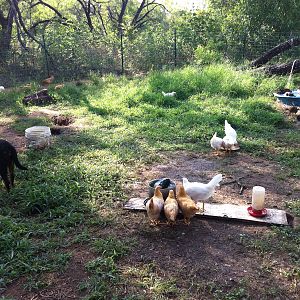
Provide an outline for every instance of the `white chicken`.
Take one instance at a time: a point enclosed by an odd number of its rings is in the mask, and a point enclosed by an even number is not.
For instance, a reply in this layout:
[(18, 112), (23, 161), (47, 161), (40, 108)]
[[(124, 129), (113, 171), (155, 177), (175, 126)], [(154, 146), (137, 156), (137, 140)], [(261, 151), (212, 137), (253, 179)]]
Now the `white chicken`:
[(0, 86), (0, 92), (4, 91), (5, 90), (4, 86)]
[(163, 96), (166, 97), (174, 97), (176, 94), (176, 92), (172, 91), (174, 92), (165, 93), (163, 90), (162, 92)]
[(237, 134), (236, 132), (228, 122), (229, 121), (225, 120), (225, 137), (229, 140), (230, 140), (235, 144), (237, 144)]
[(236, 147), (237, 143), (235, 143), (234, 137), (233, 139), (231, 136), (225, 136), (222, 141), (223, 141), (223, 146), (226, 151), (231, 151), (234, 147), (235, 145)]
[(202, 209), (204, 212), (204, 201), (205, 201), (211, 197), (215, 191), (216, 187), (220, 185), (219, 184), (222, 179), (222, 174), (217, 174), (212, 178), (210, 182), (206, 184), (198, 182), (189, 182), (187, 178), (183, 178), (183, 186), (186, 191), (187, 194), (196, 202), (203, 202), (203, 206)]
[(237, 134), (236, 132), (228, 122), (229, 121), (225, 120), (225, 136), (223, 139), (224, 145), (223, 143), (224, 148), (226, 151), (230, 151), (236, 149), (238, 148), (235, 148), (239, 146), (237, 140)]
[(212, 148), (218, 151), (219, 150), (224, 149), (224, 142), (222, 138), (218, 137), (217, 138), (217, 133), (216, 131), (210, 141), (210, 144)]

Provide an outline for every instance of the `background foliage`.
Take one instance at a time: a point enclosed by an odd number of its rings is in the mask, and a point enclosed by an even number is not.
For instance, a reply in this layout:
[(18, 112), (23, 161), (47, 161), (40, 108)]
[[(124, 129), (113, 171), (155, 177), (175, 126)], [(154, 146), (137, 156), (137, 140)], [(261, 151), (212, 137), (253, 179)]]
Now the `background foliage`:
[[(197, 61), (207, 63), (209, 53), (215, 56), (213, 60), (221, 58), (237, 64), (256, 58), (264, 52), (279, 43), (292, 37), (298, 36), (299, 20), (297, 13), (300, 8), (299, 2), (291, 0), (261, 1), (240, 0), (236, 1), (212, 0), (208, 1), (207, 9), (195, 11), (181, 11), (175, 10), (170, 7), (157, 6), (145, 18), (146, 22), (139, 26), (133, 26), (133, 20), (141, 2), (135, 0), (127, 1), (121, 1), (115, 0), (102, 4), (98, 14), (91, 12), (90, 17), (92, 28), (86, 17), (85, 12), (77, 1), (56, 0), (48, 1), (61, 15), (63, 19), (59, 18), (52, 10), (42, 5), (30, 6), (33, 1), (25, 1), (19, 0), (19, 5), (25, 24), (28, 28), (35, 26), (31, 31), (40, 44), (35, 42), (23, 33), (22, 40), (26, 47), (26, 51), (20, 44), (15, 24), (13, 25), (9, 51), (4, 55), (0, 53), (1, 62), (0, 71), (0, 84), (5, 85), (12, 85), (16, 82), (25, 82), (33, 78), (41, 78), (52, 73), (63, 79), (73, 79), (86, 77), (93, 73), (105, 74), (110, 73), (136, 73), (181, 66), (192, 62), (197, 48)], [(299, 50), (294, 49), (281, 56), (279, 60), (293, 59), (299, 55)], [(1, 11), (5, 17), (9, 12), (10, 1), (1, 0)], [(124, 2), (128, 3), (123, 17), (117, 21), (109, 15), (110, 9), (116, 18), (120, 15), (122, 6)], [(51, 22), (43, 23), (50, 18)]]

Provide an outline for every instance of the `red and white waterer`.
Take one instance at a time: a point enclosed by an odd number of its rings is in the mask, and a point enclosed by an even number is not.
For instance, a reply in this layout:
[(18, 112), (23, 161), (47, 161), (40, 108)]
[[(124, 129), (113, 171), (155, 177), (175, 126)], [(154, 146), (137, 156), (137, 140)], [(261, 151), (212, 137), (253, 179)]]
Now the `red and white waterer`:
[(267, 212), (267, 210), (264, 206), (265, 198), (265, 188), (261, 186), (254, 186), (252, 192), (252, 205), (247, 208), (249, 209), (247, 209), (250, 215), (256, 217), (262, 217), (266, 216)]

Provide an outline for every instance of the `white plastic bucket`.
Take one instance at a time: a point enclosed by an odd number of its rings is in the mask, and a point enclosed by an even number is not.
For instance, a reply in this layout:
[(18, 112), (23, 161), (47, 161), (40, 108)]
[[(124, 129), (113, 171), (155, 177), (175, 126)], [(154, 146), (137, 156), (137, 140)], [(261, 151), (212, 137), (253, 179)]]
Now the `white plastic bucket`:
[(50, 145), (50, 141), (51, 133), (50, 128), (46, 126), (34, 126), (29, 128), (28, 127), (25, 131), (26, 145), (26, 147), (31, 148), (38, 149), (42, 149)]

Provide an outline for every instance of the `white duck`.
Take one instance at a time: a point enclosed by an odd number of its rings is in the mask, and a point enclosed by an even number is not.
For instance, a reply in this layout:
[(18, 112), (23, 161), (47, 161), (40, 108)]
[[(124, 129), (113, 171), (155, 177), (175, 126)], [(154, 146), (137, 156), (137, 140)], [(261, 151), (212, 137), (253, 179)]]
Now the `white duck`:
[(217, 186), (219, 186), (219, 183), (222, 179), (222, 174), (217, 174), (212, 178), (210, 182), (206, 184), (198, 182), (189, 182), (187, 178), (183, 178), (183, 186), (186, 191), (187, 194), (196, 202), (203, 202), (203, 206), (202, 210), (204, 211), (204, 201), (205, 201), (212, 196)]
[(0, 86), (0, 92), (4, 91), (5, 90), (4, 86)]

